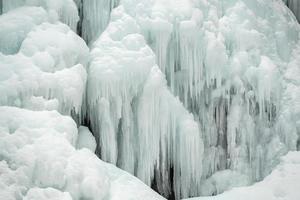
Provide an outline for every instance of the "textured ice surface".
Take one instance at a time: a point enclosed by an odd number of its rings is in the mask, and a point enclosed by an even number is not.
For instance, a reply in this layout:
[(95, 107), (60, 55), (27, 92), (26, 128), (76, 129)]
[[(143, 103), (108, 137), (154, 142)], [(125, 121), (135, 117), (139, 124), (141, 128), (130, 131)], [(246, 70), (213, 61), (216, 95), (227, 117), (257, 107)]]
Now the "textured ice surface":
[(246, 187), (235, 188), (220, 195), (209, 197), (193, 198), (189, 200), (235, 200), (239, 199), (248, 200), (266, 200), (264, 199), (273, 200), (298, 200), (300, 196), (299, 185), (300, 173), (299, 169), (300, 165), (300, 152), (290, 152), (282, 158), (280, 164), (275, 168), (271, 174), (266, 177), (263, 181), (256, 183), (252, 186)]
[[(111, 10), (112, 10), (119, 0), (83, 0), (80, 5), (82, 10), (82, 33), (81, 33), (84, 40), (88, 43), (98, 38), (99, 36), (104, 30), (109, 22)], [(77, 0), (78, 2), (81, 0)]]
[[(14, 106), (28, 109), (1, 107), (0, 120), (1, 147), (0, 199), (50, 199), (163, 199), (129, 174), (99, 160), (92, 152), (96, 147), (93, 136), (86, 128), (80, 127), (78, 136), (75, 122), (57, 113), (70, 115), (80, 123), (82, 114), (88, 116), (97, 144), (96, 153), (103, 159), (135, 175), (148, 185), (153, 187), (163, 195), (177, 198), (220, 193), (235, 186), (253, 183), (268, 175), (278, 162), (278, 158), (290, 150), (300, 149), (300, 114), (299, 25), (281, 0), (230, 0), (226, 1), (206, 0), (96, 0), (75, 1), (82, 17), (77, 30), (92, 47), (92, 60), (84, 42), (72, 30), (76, 30), (78, 19), (78, 12), (73, 0), (1, 0), (4, 14), (0, 16), (0, 106)], [(283, 191), (276, 186), (273, 193), (255, 187), (263, 197), (292, 199), (298, 194), (291, 190)], [(297, 16), (297, 1), (288, 1), (288, 5)], [(88, 90), (85, 92), (85, 84), (88, 77)]]
[[(9, 105), (40, 110), (58, 110), (62, 113), (70, 115), (73, 110), (75, 114), (80, 114), (82, 103), (84, 97), (86, 78), (86, 68), (89, 58), (89, 51), (83, 40), (78, 36), (67, 26), (57, 21), (53, 21), (53, 23), (45, 22), (41, 23), (43, 17), (47, 19), (47, 12), (41, 8), (33, 7), (21, 7), (0, 16), (0, 20), (4, 25), (0, 32), (2, 36), (0, 40), (4, 48), (0, 48), (3, 53), (16, 53), (12, 55), (7, 55), (0, 53), (0, 67), (1, 71), (0, 80), (0, 90), (1, 92), (0, 105)], [(41, 24), (35, 25), (34, 20)], [(9, 31), (13, 32), (11, 35)]]
[(67, 200), (72, 199), (76, 200), (83, 199), (99, 200), (104, 199), (154, 199), (163, 199), (140, 181), (134, 177), (110, 164), (105, 163), (97, 158), (96, 155), (87, 149), (75, 150), (74, 146), (77, 142), (77, 128), (75, 122), (69, 117), (60, 115), (57, 111), (33, 111), (11, 107), (0, 107), (0, 155), (1, 159), (0, 164), (0, 199), (10, 200), (21, 199), (31, 200), (40, 199), (65, 199)]
[[(201, 176), (203, 145), (199, 128), (192, 115), (188, 113), (178, 99), (174, 97), (168, 89), (164, 75), (155, 64), (155, 57), (152, 51), (146, 44), (144, 38), (139, 32), (139, 28), (133, 18), (124, 13), (123, 7), (118, 7), (111, 15), (112, 20), (107, 29), (94, 44), (91, 53), (92, 58), (89, 68), (88, 95), (88, 114), (91, 121), (91, 126), (99, 144), (98, 152), (103, 160), (110, 162), (134, 174), (148, 185), (155, 179), (157, 189), (167, 196), (174, 187), (177, 196), (186, 196), (197, 191), (200, 185)], [(173, 175), (173, 181), (169, 178)]]
[(48, 14), (44, 9), (36, 7), (23, 7), (1, 15), (0, 20), (0, 51), (4, 54), (12, 54), (17, 53), (23, 40), (24, 40), (26, 36), (32, 29), (34, 27), (48, 20)]
[[(289, 72), (293, 67), (295, 71), (298, 58), (296, 51), (299, 45), (299, 25), (282, 1), (240, 0), (223, 1), (203, 0), (196, 1), (182, 0), (173, 1), (167, 0), (122, 0), (118, 8), (112, 10), (111, 21), (106, 30), (93, 45), (92, 60), (89, 72), (90, 78), (88, 86), (89, 106), (88, 112), (92, 123), (92, 129), (99, 137), (99, 153), (104, 160), (114, 163), (139, 177), (148, 184), (152, 179), (155, 168), (146, 169), (152, 173), (144, 174), (135, 169), (133, 164), (141, 159), (146, 163), (156, 161), (141, 154), (145, 145), (133, 146), (142, 142), (145, 135), (148, 142), (152, 142), (152, 131), (157, 134), (162, 130), (160, 122), (167, 119), (163, 124), (168, 124), (168, 116), (160, 113), (167, 113), (172, 102), (157, 109), (162, 103), (157, 94), (153, 93), (155, 98), (152, 103), (151, 93), (146, 98), (142, 97), (149, 87), (159, 91), (162, 85), (158, 87), (159, 79), (152, 81), (157, 83), (149, 86), (145, 80), (152, 80), (156, 76), (150, 68), (154, 65), (149, 57), (154, 57), (144, 51), (149, 45), (155, 54), (156, 64), (165, 75), (171, 92), (177, 96), (187, 110), (193, 114), (199, 128), (200, 143), (204, 142), (204, 153), (194, 157), (202, 159), (202, 179), (195, 178), (204, 184), (194, 184), (192, 188), (187, 184), (181, 189), (177, 188), (175, 175), (173, 188), (177, 198), (203, 194), (215, 194), (237, 185), (244, 185), (260, 180), (267, 175), (278, 162), (278, 158), (289, 150), (296, 150), (299, 136), (299, 121), (298, 98), (299, 91), (298, 74)], [(154, 181), (161, 193), (168, 194), (170, 190), (168, 180), (155, 177)], [(166, 139), (167, 143), (160, 142), (159, 148), (162, 153), (169, 151), (170, 140)], [(185, 162), (184, 169), (194, 169), (195, 162)], [(221, 178), (233, 176), (235, 180), (224, 183)], [(139, 137), (130, 138), (127, 133), (138, 133)], [(178, 145), (185, 152), (195, 152), (192, 150)], [(170, 108), (172, 115), (176, 115), (178, 109)], [(170, 171), (161, 169), (161, 162), (158, 167), (163, 174)], [(154, 125), (146, 125), (150, 120), (156, 120)], [(147, 102), (147, 109), (142, 107), (141, 102)], [(286, 78), (287, 73), (292, 76), (290, 80)], [(147, 126), (151, 127), (151, 131), (147, 132)], [(195, 144), (195, 148), (199, 148), (201, 144)], [(127, 153), (135, 150), (140, 153)], [(147, 111), (140, 113), (139, 108)], [(177, 145), (182, 140), (175, 140)], [(186, 176), (186, 180), (193, 180)], [(126, 162), (121, 160), (126, 157)]]

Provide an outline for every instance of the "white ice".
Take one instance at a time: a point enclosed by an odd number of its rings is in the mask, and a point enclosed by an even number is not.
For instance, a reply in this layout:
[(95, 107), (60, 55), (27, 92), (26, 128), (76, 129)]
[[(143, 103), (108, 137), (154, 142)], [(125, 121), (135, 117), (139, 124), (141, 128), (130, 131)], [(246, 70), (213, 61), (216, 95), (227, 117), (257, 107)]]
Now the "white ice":
[(192, 198), (188, 200), (236, 200), (240, 199), (247, 200), (267, 200), (298, 200), (300, 196), (299, 185), (300, 173), (299, 169), (300, 165), (300, 152), (290, 152), (282, 158), (280, 164), (273, 170), (271, 174), (266, 177), (263, 181), (254, 184), (254, 185), (247, 187), (234, 188), (231, 190), (224, 192), (223, 194), (211, 197), (206, 197)]

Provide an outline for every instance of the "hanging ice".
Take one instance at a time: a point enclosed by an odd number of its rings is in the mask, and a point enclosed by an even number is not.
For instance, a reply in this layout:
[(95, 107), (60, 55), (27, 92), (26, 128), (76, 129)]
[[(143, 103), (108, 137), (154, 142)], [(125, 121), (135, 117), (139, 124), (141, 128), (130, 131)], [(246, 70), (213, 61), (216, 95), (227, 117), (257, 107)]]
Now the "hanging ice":
[(147, 200), (162, 200), (164, 199), (147, 187), (140, 181), (134, 177), (110, 164), (105, 163), (97, 158), (96, 155), (87, 149), (75, 150), (74, 146), (77, 139), (77, 128), (75, 122), (69, 117), (60, 115), (57, 111), (32, 111), (11, 107), (6, 107), (0, 106), (0, 168), (1, 172), (0, 177), (0, 195), (1, 199), (9, 200), (20, 199), (55, 199), (77, 200), (81, 199), (102, 200), (106, 199), (113, 200), (119, 199), (132, 200), (146, 199)]
[[(169, 1), (123, 0), (111, 16), (112, 20), (99, 40), (95, 42), (89, 74), (91, 74), (88, 88), (90, 101), (88, 110), (94, 132), (99, 134), (100, 154), (102, 158), (119, 166), (135, 174), (148, 184), (151, 180), (152, 174), (139, 176), (139, 170), (133, 171), (134, 158), (130, 157), (122, 162), (123, 152), (127, 156), (132, 154), (132, 146), (143, 141), (141, 135), (147, 135), (147, 128), (139, 129), (140, 118), (145, 123), (151, 121), (152, 113), (161, 113), (154, 109), (161, 101), (157, 100), (147, 111), (135, 118), (135, 113), (139, 113), (141, 97), (143, 93), (136, 92), (146, 88), (147, 82), (143, 83), (142, 77), (147, 77), (152, 65), (145, 61), (140, 65), (140, 55), (133, 54), (139, 49), (139, 36), (132, 40), (128, 40), (126, 35), (138, 32), (143, 35), (147, 43), (153, 50), (156, 56), (156, 63), (165, 75), (171, 90), (183, 103), (186, 108), (193, 113), (198, 124), (204, 143), (204, 150), (202, 184), (199, 188), (183, 192), (175, 187), (176, 198), (198, 194), (216, 194), (235, 185), (243, 185), (260, 180), (269, 173), (278, 161), (278, 158), (289, 150), (296, 150), (299, 136), (299, 111), (291, 107), (298, 97), (294, 97), (287, 104), (288, 93), (299, 89), (299, 87), (291, 84), (284, 76), (289, 62), (294, 62), (297, 57), (292, 53), (298, 44), (299, 38), (299, 25), (291, 13), (284, 5), (282, 1), (248, 1), (244, 0), (226, 1)], [(235, 181), (227, 184), (217, 181), (228, 174), (234, 176)], [(138, 133), (138, 142), (128, 139), (124, 131)], [(145, 68), (139, 75), (133, 76), (136, 64)], [(134, 147), (139, 152), (143, 152), (143, 146)], [(151, 126), (153, 131), (160, 124), (156, 123)], [(163, 194), (167, 194), (169, 189), (163, 189)], [(131, 141), (130, 145), (122, 143), (128, 140)], [(128, 21), (126, 27), (121, 22)], [(212, 183), (208, 191), (204, 189)], [(137, 131), (134, 127), (132, 123), (137, 125)], [(133, 62), (129, 55), (135, 58)], [(294, 110), (290, 114), (287, 110)], [(148, 160), (147, 156), (142, 158)]]
[(91, 63), (89, 67), (88, 98), (88, 113), (93, 131), (96, 135), (99, 145), (98, 152), (102, 159), (117, 165), (135, 175), (149, 185), (155, 180), (155, 186), (162, 194), (169, 195), (174, 189), (177, 199), (181, 196), (196, 195), (200, 186), (201, 176), (203, 146), (199, 127), (191, 115), (185, 110), (183, 106), (168, 90), (164, 76), (155, 63), (155, 57), (150, 48), (146, 45), (143, 37), (139, 32), (139, 28), (134, 19), (125, 13), (122, 7), (113, 11), (111, 22), (106, 30), (94, 44)]
[(81, 32), (81, 34), (83, 38), (88, 44), (92, 41), (98, 38), (101, 33), (103, 32), (106, 27), (108, 23), (110, 18), (110, 14), (111, 10), (115, 7), (119, 0), (76, 0), (82, 13)]

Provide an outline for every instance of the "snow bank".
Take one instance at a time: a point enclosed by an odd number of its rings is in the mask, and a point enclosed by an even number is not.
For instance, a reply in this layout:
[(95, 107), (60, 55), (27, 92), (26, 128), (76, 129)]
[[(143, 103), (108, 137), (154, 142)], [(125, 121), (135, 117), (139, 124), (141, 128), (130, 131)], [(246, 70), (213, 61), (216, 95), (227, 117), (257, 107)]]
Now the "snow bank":
[(252, 186), (246, 187), (235, 188), (220, 195), (215, 196), (211, 197), (202, 197), (189, 199), (192, 200), (237, 200), (242, 198), (244, 200), (266, 200), (264, 199), (273, 200), (283, 200), (281, 199), (290, 200), (298, 200), (300, 196), (299, 186), (300, 174), (299, 168), (300, 166), (300, 152), (290, 152), (282, 158), (280, 164), (275, 168), (271, 174), (266, 177), (263, 181), (256, 183)]
[[(83, 199), (99, 200), (104, 199), (115, 199), (120, 195), (125, 199), (164, 199), (137, 179), (109, 164), (107, 164), (97, 158), (95, 154), (86, 149), (79, 150), (75, 150), (74, 146), (77, 142), (77, 128), (75, 122), (69, 117), (63, 116), (55, 111), (31, 111), (23, 109), (11, 107), (0, 107), (0, 157), (2, 158), (0, 164), (0, 186), (1, 184), (0, 195), (1, 199), (51, 199), (72, 199), (76, 200)], [(128, 186), (132, 186), (129, 195), (127, 190), (122, 190)]]
[[(93, 46), (91, 54), (92, 58), (89, 68), (88, 95), (88, 113), (93, 133), (98, 141), (100, 155), (103, 160), (110, 162), (135, 175), (149, 186), (155, 178), (156, 186), (161, 193), (168, 195), (174, 187), (176, 197), (197, 193), (200, 184), (201, 174), (203, 146), (199, 127), (191, 114), (187, 112), (177, 98), (172, 95), (167, 87), (165, 77), (155, 64), (155, 56), (144, 40), (134, 19), (124, 12), (123, 8), (119, 7), (113, 11), (110, 24)], [(174, 173), (174, 181), (170, 180), (170, 173)]]

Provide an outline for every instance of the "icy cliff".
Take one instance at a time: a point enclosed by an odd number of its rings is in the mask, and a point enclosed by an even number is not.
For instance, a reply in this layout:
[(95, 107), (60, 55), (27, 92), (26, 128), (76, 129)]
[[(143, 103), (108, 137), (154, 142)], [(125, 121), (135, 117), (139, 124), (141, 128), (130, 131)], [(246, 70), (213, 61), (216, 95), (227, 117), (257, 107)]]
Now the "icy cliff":
[[(278, 158), (291, 150), (296, 150), (299, 136), (299, 84), (299, 68), (296, 63), (298, 59), (299, 25), (282, 1), (248, 1), (244, 0), (222, 1), (174, 1), (124, 0), (112, 11), (111, 20), (107, 28), (93, 45), (88, 84), (88, 114), (91, 121), (91, 127), (99, 142), (97, 153), (104, 159), (134, 174), (165, 195), (172, 195), (173, 189), (176, 198), (197, 195), (210, 195), (218, 193), (236, 185), (244, 185), (260, 180), (268, 174), (278, 162)], [(187, 134), (179, 131), (180, 138), (171, 139), (160, 136), (166, 133), (164, 126), (172, 127), (169, 117), (169, 110), (172, 117), (181, 114), (177, 125), (181, 124), (181, 120), (185, 121), (185, 113), (191, 112), (193, 116), (190, 123), (183, 123), (184, 128), (176, 128), (176, 130), (187, 130), (196, 122), (199, 129), (200, 139), (198, 144), (190, 141), (186, 141)], [(169, 89), (182, 103), (185, 111), (180, 111), (167, 100), (167, 104), (157, 109), (163, 102), (157, 93), (164, 85), (158, 86), (162, 79), (155, 80), (156, 84), (147, 84), (154, 71), (149, 69), (156, 64), (165, 75)], [(178, 182), (182, 177), (175, 176), (169, 181), (160, 174), (170, 174), (178, 161), (184, 161), (184, 166), (178, 163), (183, 170), (189, 169), (185, 184), (178, 187)], [(194, 161), (187, 161), (167, 155), (170, 165), (165, 165), (161, 168), (165, 155), (174, 145), (186, 154), (181, 158), (186, 158), (189, 153), (193, 154)], [(201, 166), (195, 162), (201, 160), (202, 177), (192, 175), (196, 166)], [(153, 168), (148, 169), (142, 166), (143, 171), (148, 170), (146, 174), (140, 171), (140, 161)], [(232, 177), (232, 181), (224, 185), (222, 177)], [(148, 95), (144, 102), (144, 96), (149, 88), (157, 92)], [(159, 150), (160, 163), (151, 155)], [(204, 153), (195, 154), (196, 149), (202, 149), (202, 140), (204, 144)], [(152, 49), (156, 61), (153, 64), (152, 53), (148, 53), (148, 46)], [(152, 122), (151, 131), (145, 131), (150, 126), (144, 123)], [(143, 102), (148, 105), (146, 110), (140, 106)], [(181, 145), (180, 141), (185, 141), (187, 145)], [(147, 153), (140, 153), (146, 147)], [(190, 183), (196, 183), (191, 189)], [(143, 143), (145, 136), (148, 142)], [(160, 145), (156, 146), (158, 140)]]
[[(164, 199), (138, 179), (110, 164), (104, 163), (94, 153), (96, 147), (95, 140), (87, 127), (80, 126), (78, 131), (75, 120), (79, 123), (81, 119), (81, 110), (84, 104), (87, 75), (86, 69), (89, 59), (89, 50), (84, 41), (69, 28), (63, 21), (71, 26), (76, 19), (77, 10), (72, 1), (60, 1), (55, 4), (51, 1), (4, 1), (5, 11), (0, 17), (0, 138), (0, 199), (11, 200), (23, 199), (30, 200), (62, 199), (67, 200), (88, 199), (93, 200), (112, 199)], [(73, 10), (70, 17), (65, 10)]]
[[(121, 199), (164, 199), (145, 185), (150, 186), (167, 198), (176, 199), (205, 195), (214, 195), (236, 186), (248, 185), (261, 180), (270, 173), (288, 151), (300, 149), (300, 61), (299, 24), (289, 8), (298, 16), (298, 1), (266, 0), (61, 0), (0, 0), (0, 135), (0, 199)], [(138, 177), (141, 181), (114, 166), (114, 165)], [(258, 185), (273, 188), (264, 182)], [(273, 198), (282, 197), (282, 192)], [(293, 196), (297, 191), (291, 190)]]

